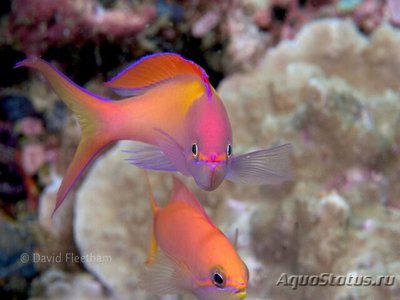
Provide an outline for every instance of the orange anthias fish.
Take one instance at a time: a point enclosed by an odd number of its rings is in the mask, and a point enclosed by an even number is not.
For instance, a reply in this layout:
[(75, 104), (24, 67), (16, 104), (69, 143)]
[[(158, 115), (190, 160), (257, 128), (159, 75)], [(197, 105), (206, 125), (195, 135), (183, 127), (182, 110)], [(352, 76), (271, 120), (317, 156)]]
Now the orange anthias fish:
[(249, 275), (247, 267), (237, 253), (235, 248), (224, 234), (214, 225), (197, 199), (180, 180), (173, 176), (173, 190), (170, 202), (163, 208), (159, 208), (150, 189), (150, 197), (153, 214), (153, 234), (145, 270), (141, 277), (142, 286), (149, 292), (155, 294), (175, 294), (190, 293), (202, 300), (237, 300), (246, 298)]
[(208, 80), (208, 76), (202, 68), (176, 54), (163, 53), (148, 56), (129, 66), (105, 85), (127, 98), (117, 101), (113, 101), (93, 94), (78, 86), (46, 62), (38, 58), (29, 58), (17, 64), (16, 67), (24, 66), (39, 70), (51, 84), (56, 93), (78, 117), (82, 130), (82, 137), (75, 155), (68, 168), (57, 195), (56, 210), (93, 158), (107, 145), (118, 140), (129, 140), (140, 141), (148, 145), (132, 150), (129, 160), (132, 164), (145, 169), (168, 171), (177, 171), (187, 176), (192, 176), (201, 188), (207, 190), (215, 190), (224, 179), (249, 184), (277, 183), (290, 179), (289, 154), (291, 148), (289, 144), (235, 156), (233, 152), (232, 130), (225, 108), (219, 96)]

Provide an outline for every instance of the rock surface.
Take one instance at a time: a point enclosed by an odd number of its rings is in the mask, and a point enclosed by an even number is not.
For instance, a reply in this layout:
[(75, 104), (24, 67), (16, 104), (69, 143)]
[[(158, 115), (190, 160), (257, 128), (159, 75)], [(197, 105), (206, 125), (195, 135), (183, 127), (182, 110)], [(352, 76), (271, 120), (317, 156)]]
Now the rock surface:
[[(400, 33), (384, 24), (368, 39), (361, 35), (350, 21), (325, 20), (306, 25), (294, 41), (286, 42), (269, 51), (253, 71), (234, 75), (224, 80), (218, 90), (227, 107), (234, 133), (234, 153), (289, 142), (293, 144), (293, 164), (297, 180), (278, 186), (245, 187), (226, 182), (215, 192), (205, 193), (198, 190), (191, 180), (187, 181), (216, 222), (229, 236), (239, 227), (239, 251), (249, 266), (251, 282), (248, 299), (396, 299), (400, 297), (399, 276), (400, 254), (399, 167), (400, 127), (400, 59), (397, 53), (400, 48)], [(77, 246), (81, 255), (92, 253), (101, 256), (112, 256), (112, 263), (89, 262), (84, 264), (111, 292), (112, 297), (128, 297), (145, 300), (144, 292), (139, 289), (137, 278), (143, 265), (151, 226), (151, 217), (143, 172), (125, 162), (121, 150), (130, 148), (131, 143), (121, 142), (96, 161), (90, 170), (76, 197), (74, 229)], [(332, 274), (396, 275), (397, 282), (392, 287), (364, 287), (344, 286), (314, 287), (300, 286), (296, 288), (275, 285), (282, 273), (293, 274)], [(156, 197), (161, 203), (169, 198), (171, 181), (167, 174), (151, 172), (151, 179)]]
[(82, 272), (83, 273), (68, 273), (55, 269), (49, 269), (33, 281), (31, 292), (31, 299), (61, 299), (68, 300), (79, 299), (83, 300), (88, 299), (98, 299), (100, 300), (108, 298), (104, 289), (100, 283), (90, 274)]

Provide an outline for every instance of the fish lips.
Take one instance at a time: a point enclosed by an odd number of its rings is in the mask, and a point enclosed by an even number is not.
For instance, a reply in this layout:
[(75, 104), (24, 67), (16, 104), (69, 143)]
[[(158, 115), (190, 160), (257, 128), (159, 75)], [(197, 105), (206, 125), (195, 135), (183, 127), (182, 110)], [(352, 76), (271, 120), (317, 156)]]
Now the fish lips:
[(225, 162), (196, 161), (192, 175), (198, 186), (205, 190), (210, 191), (214, 190), (222, 183), (226, 176), (226, 170), (227, 170)]
[(234, 295), (234, 299), (237, 300), (241, 300), (246, 298), (247, 294), (247, 290), (245, 289), (243, 290), (237, 291)]

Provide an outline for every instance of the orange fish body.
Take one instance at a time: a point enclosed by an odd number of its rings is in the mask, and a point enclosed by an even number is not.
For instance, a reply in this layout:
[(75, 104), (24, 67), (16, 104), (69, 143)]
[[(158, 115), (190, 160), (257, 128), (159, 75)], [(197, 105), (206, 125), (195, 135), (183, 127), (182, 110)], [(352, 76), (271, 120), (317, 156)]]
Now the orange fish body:
[(143, 285), (148, 290), (156, 294), (175, 293), (191, 293), (204, 300), (221, 299), (245, 299), (248, 281), (248, 271), (246, 266), (231, 243), (226, 237), (212, 222), (196, 198), (184, 185), (181, 181), (174, 177), (173, 192), (170, 203), (165, 208), (159, 208), (151, 194), (151, 198), (154, 215), (152, 245), (149, 253), (147, 269), (142, 278)]

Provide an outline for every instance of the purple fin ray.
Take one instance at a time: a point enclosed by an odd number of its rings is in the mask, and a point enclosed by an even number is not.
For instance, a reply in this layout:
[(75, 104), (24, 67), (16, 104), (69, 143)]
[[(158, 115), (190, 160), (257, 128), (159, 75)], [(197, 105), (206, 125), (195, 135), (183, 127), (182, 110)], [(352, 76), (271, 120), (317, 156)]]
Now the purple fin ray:
[(143, 169), (144, 169), (173, 172), (177, 171), (177, 169), (169, 159), (165, 155), (162, 150), (158, 147), (150, 145), (140, 145), (142, 146), (137, 146), (132, 150), (124, 150), (123, 152), (131, 155), (126, 160), (131, 164)]
[(267, 149), (263, 149), (233, 157), (227, 176), (227, 179), (231, 181), (251, 185), (274, 184), (280, 183), (286, 181), (292, 180), (292, 173), (290, 163), (290, 155), (292, 147), (290, 143)]
[(158, 144), (160, 148), (163, 152), (170, 160), (172, 162), (179, 172), (188, 177), (190, 174), (186, 167), (184, 151), (181, 145), (179, 145), (177, 141), (167, 133), (160, 128), (153, 129), (159, 133), (157, 140)]

